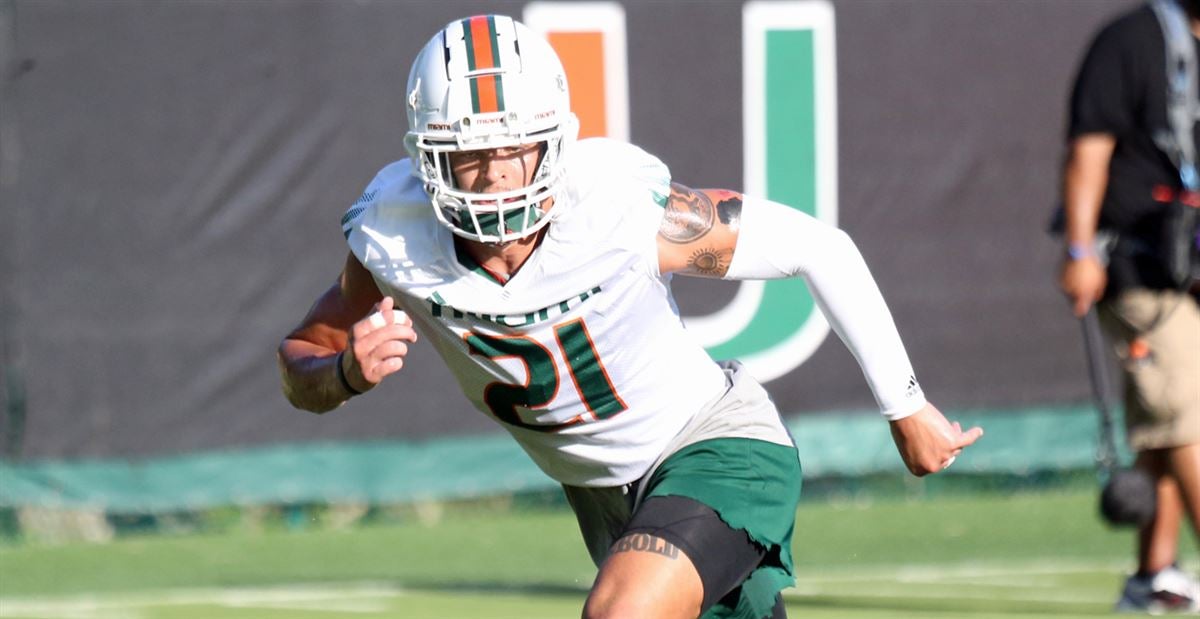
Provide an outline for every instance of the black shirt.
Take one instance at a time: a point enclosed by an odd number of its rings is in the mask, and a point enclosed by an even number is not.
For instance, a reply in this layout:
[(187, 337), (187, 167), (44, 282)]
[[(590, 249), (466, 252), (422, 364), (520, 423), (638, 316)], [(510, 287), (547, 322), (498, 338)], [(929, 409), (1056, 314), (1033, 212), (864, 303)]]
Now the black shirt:
[[(1124, 244), (1112, 257), (1109, 267), (1110, 294), (1129, 287), (1166, 288), (1171, 287), (1162, 268), (1151, 252), (1136, 249), (1161, 243), (1163, 206), (1152, 198), (1152, 191), (1157, 184), (1177, 189), (1181, 186), (1178, 170), (1165, 152), (1156, 145), (1154, 135), (1172, 135), (1167, 116), (1165, 40), (1157, 18), (1150, 6), (1144, 6), (1119, 17), (1101, 30), (1092, 43), (1079, 70), (1070, 101), (1068, 139), (1095, 132), (1109, 134), (1117, 139), (1109, 171), (1109, 179), (1100, 217), (1100, 225), (1136, 242)], [(1195, 142), (1200, 145), (1200, 133), (1194, 133)]]

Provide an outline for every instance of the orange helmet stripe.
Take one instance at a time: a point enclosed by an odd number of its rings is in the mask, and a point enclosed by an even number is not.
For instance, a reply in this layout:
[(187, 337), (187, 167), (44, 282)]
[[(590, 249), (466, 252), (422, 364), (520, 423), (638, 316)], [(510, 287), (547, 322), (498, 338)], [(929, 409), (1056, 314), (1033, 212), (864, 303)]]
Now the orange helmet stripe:
[[(475, 16), (462, 21), (468, 55), (468, 68), (472, 71), (486, 69), (499, 68), (499, 57), (494, 16)], [(470, 78), (473, 109), (475, 113), (497, 112), (504, 110), (502, 85), (499, 73)]]

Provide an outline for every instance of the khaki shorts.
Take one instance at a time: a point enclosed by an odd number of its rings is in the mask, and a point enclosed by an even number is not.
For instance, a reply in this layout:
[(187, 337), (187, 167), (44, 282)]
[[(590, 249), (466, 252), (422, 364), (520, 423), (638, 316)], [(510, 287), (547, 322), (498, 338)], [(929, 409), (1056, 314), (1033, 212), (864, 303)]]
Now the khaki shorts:
[(1165, 448), (1200, 443), (1200, 310), (1194, 297), (1185, 292), (1135, 289), (1124, 292), (1099, 306), (1102, 324), (1116, 351), (1124, 376), (1125, 419), (1129, 444), (1134, 451)]

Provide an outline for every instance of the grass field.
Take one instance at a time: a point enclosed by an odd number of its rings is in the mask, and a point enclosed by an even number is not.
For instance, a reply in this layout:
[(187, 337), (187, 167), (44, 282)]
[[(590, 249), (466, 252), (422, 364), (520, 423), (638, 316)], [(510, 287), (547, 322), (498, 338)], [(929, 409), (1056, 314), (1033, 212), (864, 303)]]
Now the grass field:
[[(572, 516), (561, 508), (499, 511), (454, 510), (434, 524), (412, 522), (346, 529), (124, 538), (112, 543), (47, 546), (20, 544), (0, 546), (0, 618), (104, 619), (369, 618), (377, 617), (474, 619), (576, 617), (595, 571), (586, 558)], [(1108, 530), (1095, 518), (1094, 497), (1089, 491), (1072, 491), (808, 504), (797, 515), (797, 586), (785, 592), (790, 617), (859, 619), (923, 617), (1022, 618), (1107, 616), (1124, 571), (1130, 567), (1131, 534)], [(1189, 538), (1184, 567), (1197, 569), (1195, 546)]]

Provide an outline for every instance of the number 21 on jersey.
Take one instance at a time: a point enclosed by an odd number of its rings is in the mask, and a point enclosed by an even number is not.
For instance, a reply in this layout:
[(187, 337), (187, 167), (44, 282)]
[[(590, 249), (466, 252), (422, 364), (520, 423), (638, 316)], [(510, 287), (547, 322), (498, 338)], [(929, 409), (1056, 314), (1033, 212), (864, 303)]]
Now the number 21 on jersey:
[[(484, 387), (484, 400), (496, 418), (506, 423), (541, 432), (556, 432), (575, 424), (607, 418), (626, 410), (627, 406), (617, 393), (598, 355), (583, 319), (579, 318), (554, 326), (554, 342), (548, 346), (525, 335), (497, 336), (468, 332), (462, 335), (471, 353), (481, 355), (490, 359), (517, 358), (525, 365), (527, 379), (524, 384), (493, 382)], [(518, 407), (534, 410), (548, 406), (558, 393), (563, 373), (570, 376), (578, 400), (587, 411), (563, 422), (546, 424), (529, 423), (521, 418)]]

